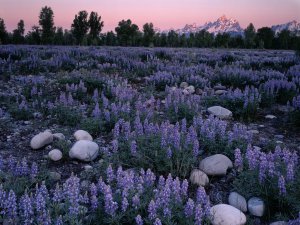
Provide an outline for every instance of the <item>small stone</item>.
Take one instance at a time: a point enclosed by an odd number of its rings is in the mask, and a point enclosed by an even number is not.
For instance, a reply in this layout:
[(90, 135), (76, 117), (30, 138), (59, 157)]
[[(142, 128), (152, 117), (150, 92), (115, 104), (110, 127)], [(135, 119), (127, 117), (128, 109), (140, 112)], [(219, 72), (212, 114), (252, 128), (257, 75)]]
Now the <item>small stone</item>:
[(186, 90), (191, 94), (195, 93), (195, 87), (191, 85), (186, 88), (184, 89)]
[(77, 141), (82, 140), (87, 140), (92, 141), (93, 139), (91, 135), (86, 131), (82, 130), (77, 130), (74, 134), (74, 136)]
[(62, 159), (62, 152), (58, 149), (55, 149), (51, 150), (48, 154), (49, 158), (53, 161), (60, 161), (58, 160)]
[(243, 212), (242, 212), (234, 207), (226, 204), (219, 204), (214, 206), (210, 208), (211, 219), (211, 223), (214, 225), (244, 225), (246, 222), (246, 217)]
[(71, 158), (75, 158), (84, 161), (91, 161), (95, 159), (98, 156), (99, 152), (99, 147), (97, 143), (87, 140), (80, 140), (75, 143), (69, 152), (70, 159)]
[(283, 142), (278, 140), (277, 139), (276, 144), (283, 144)]
[(89, 165), (85, 165), (84, 168), (85, 170), (89, 170), (93, 169), (93, 167)]
[(284, 135), (274, 135), (274, 138), (279, 139), (283, 139), (284, 137)]
[(248, 209), (250, 213), (251, 214), (255, 216), (261, 217), (262, 216), (263, 216), (265, 208), (265, 205), (262, 199), (255, 197), (253, 197), (248, 200)]
[(270, 223), (270, 225), (287, 225), (288, 223), (284, 221), (278, 221)]
[(226, 90), (226, 87), (222, 85), (219, 84), (213, 87), (215, 88), (213, 89), (218, 90)]
[(187, 82), (183, 82), (180, 84), (180, 88), (184, 89), (188, 87), (188, 83)]
[(266, 126), (264, 125), (259, 125), (259, 128), (264, 128)]
[(42, 118), (42, 114), (38, 112), (34, 112), (33, 115), (34, 118)]
[(232, 117), (232, 112), (229, 110), (220, 106), (212, 106), (207, 109), (210, 114), (212, 114), (221, 119), (228, 119)]
[(61, 174), (57, 172), (49, 172), (49, 178), (54, 181), (59, 181), (61, 178)]
[(34, 136), (31, 140), (30, 144), (31, 148), (37, 150), (35, 149), (39, 149), (53, 142), (53, 137), (52, 133), (51, 133), (47, 131), (40, 133)]
[(273, 119), (278, 118), (276, 116), (272, 115), (266, 115), (265, 118), (268, 119)]
[(227, 93), (227, 91), (225, 90), (216, 90), (215, 93), (217, 95), (222, 95)]
[(231, 206), (233, 206), (238, 209), (244, 212), (247, 212), (247, 203), (245, 198), (241, 195), (236, 192), (231, 192), (228, 198), (228, 201)]
[(29, 125), (30, 123), (30, 121), (24, 121), (25, 126), (26, 125)]
[(257, 130), (249, 130), (248, 133), (251, 134), (259, 134), (259, 131)]
[(53, 135), (54, 139), (59, 140), (65, 140), (65, 138), (64, 134), (60, 133), (54, 133)]
[(199, 88), (196, 88), (195, 94), (196, 93), (198, 95), (202, 95), (203, 94), (203, 90)]
[(207, 175), (203, 172), (201, 170), (195, 169), (191, 172), (190, 179), (191, 183), (194, 184), (198, 185), (199, 186), (205, 186), (209, 183), (209, 179)]
[(185, 89), (181, 92), (185, 95), (189, 95), (190, 94), (188, 90)]
[(203, 159), (200, 163), (200, 167), (199, 165), (200, 170), (201, 170), (208, 175), (226, 175), (227, 171), (228, 168), (232, 168), (233, 167), (233, 163), (232, 162), (227, 156), (220, 154), (216, 154)]

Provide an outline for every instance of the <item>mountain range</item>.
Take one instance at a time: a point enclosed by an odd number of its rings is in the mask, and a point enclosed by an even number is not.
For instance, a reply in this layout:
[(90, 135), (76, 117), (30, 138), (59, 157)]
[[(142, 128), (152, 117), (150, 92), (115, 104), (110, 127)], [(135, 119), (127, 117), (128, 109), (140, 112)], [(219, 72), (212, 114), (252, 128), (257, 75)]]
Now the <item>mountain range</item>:
[[(242, 35), (244, 34), (244, 30), (240, 25), (238, 21), (232, 18), (228, 18), (224, 15), (213, 22), (207, 22), (203, 25), (197, 26), (197, 24), (196, 23), (192, 24), (186, 24), (183, 28), (174, 30), (178, 33), (188, 35), (191, 33), (195, 33), (202, 30), (205, 30), (215, 35), (219, 33), (229, 33), (231, 36)], [(271, 26), (271, 28), (274, 32), (276, 34), (286, 29), (294, 33), (296, 33), (296, 35), (300, 35), (300, 24), (296, 21), (292, 21), (287, 23)], [(166, 33), (169, 31), (169, 30), (165, 31), (162, 31)]]

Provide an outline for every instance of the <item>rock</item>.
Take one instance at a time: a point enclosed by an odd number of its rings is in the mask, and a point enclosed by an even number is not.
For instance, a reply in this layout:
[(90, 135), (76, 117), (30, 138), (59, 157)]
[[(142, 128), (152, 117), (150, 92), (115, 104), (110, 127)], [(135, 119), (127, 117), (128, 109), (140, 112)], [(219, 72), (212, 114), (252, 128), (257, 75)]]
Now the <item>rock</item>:
[(32, 149), (39, 149), (53, 142), (53, 137), (52, 133), (51, 133), (47, 131), (43, 132), (42, 132), (34, 136), (31, 140), (30, 145)]
[(57, 172), (49, 172), (49, 178), (53, 181), (59, 181), (61, 178), (61, 174)]
[(287, 225), (287, 222), (283, 221), (278, 221), (270, 223), (270, 225)]
[(245, 198), (241, 195), (236, 192), (231, 192), (228, 198), (228, 201), (231, 206), (233, 206), (238, 209), (244, 212), (247, 212), (247, 203)]
[(262, 216), (263, 216), (265, 208), (265, 205), (262, 199), (255, 197), (253, 197), (248, 200), (248, 209), (250, 213), (251, 214), (255, 216), (261, 217)]
[(264, 128), (266, 126), (264, 125), (259, 125), (259, 128)]
[(84, 161), (91, 161), (95, 159), (98, 156), (99, 152), (99, 147), (97, 143), (87, 140), (78, 140), (73, 146), (69, 152), (70, 159), (71, 158), (73, 158), (78, 159)]
[(198, 185), (199, 186), (205, 186), (209, 183), (209, 179), (207, 175), (203, 172), (201, 170), (195, 169), (191, 172), (190, 179), (191, 183), (194, 184)]
[(277, 139), (276, 144), (283, 144), (283, 142), (278, 140)]
[(254, 129), (255, 130), (248, 130), (247, 132), (250, 134), (259, 134), (259, 131)]
[(181, 92), (185, 95), (189, 95), (191, 93), (186, 89), (185, 89)]
[(94, 168), (90, 165), (85, 165), (84, 168), (86, 170), (90, 170)]
[(39, 112), (34, 112), (33, 115), (34, 118), (42, 118), (42, 114)]
[(208, 175), (226, 175), (227, 169), (233, 167), (232, 161), (226, 156), (221, 154), (218, 154), (207, 157), (200, 162), (200, 167), (199, 165), (200, 170), (201, 170)]
[(60, 133), (54, 133), (53, 135), (54, 139), (61, 140), (65, 140), (65, 138), (64, 134)]
[(212, 106), (207, 109), (210, 114), (212, 114), (221, 119), (228, 119), (232, 117), (232, 112), (229, 110), (220, 106)]
[(219, 204), (212, 207), (211, 207), (210, 211), (211, 217), (212, 215), (211, 222), (214, 225), (244, 225), (246, 222), (246, 217), (243, 212), (242, 212), (234, 207), (226, 204)]
[(188, 87), (188, 83), (187, 82), (183, 82), (180, 84), (180, 88), (184, 89)]
[(222, 85), (219, 84), (213, 87), (215, 88), (213, 89), (218, 90), (226, 90), (226, 87)]
[(191, 94), (195, 93), (195, 87), (191, 85), (186, 88), (184, 89), (186, 90)]
[(266, 115), (265, 118), (268, 119), (273, 119), (278, 118), (276, 116), (272, 115)]
[(203, 94), (203, 90), (199, 88), (196, 88), (195, 94), (196, 93), (198, 95), (202, 95)]
[(82, 140), (86, 140), (93, 141), (93, 139), (91, 135), (86, 131), (82, 130), (77, 130), (74, 134), (74, 136), (77, 141)]
[(58, 160), (62, 159), (62, 153), (61, 151), (57, 149), (55, 149), (51, 150), (48, 154), (49, 158), (53, 161), (60, 161)]
[(216, 90), (215, 93), (217, 95), (222, 95), (227, 93), (227, 91), (225, 90)]
[(283, 139), (284, 137), (284, 135), (274, 135), (274, 138), (279, 139)]

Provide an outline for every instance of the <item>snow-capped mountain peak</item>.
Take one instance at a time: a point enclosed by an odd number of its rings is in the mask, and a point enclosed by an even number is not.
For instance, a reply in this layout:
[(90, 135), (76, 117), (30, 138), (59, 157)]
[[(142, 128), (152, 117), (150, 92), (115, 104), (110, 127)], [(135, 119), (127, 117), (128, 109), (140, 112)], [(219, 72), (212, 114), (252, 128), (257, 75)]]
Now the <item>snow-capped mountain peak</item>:
[(207, 22), (203, 25), (198, 27), (195, 23), (190, 25), (188, 24), (184, 26), (184, 28), (176, 30), (179, 34), (188, 34), (197, 32), (203, 30), (205, 30), (215, 35), (219, 33), (228, 33), (232, 35), (241, 35), (243, 34), (243, 30), (240, 26), (237, 20), (236, 20), (232, 18), (228, 18), (224, 15), (213, 22)]
[(288, 23), (276, 25), (272, 26), (271, 29), (275, 32), (275, 36), (276, 35), (282, 31), (285, 30), (289, 30), (291, 32), (297, 34), (295, 35), (300, 35), (300, 23), (299, 23), (295, 20), (289, 22)]

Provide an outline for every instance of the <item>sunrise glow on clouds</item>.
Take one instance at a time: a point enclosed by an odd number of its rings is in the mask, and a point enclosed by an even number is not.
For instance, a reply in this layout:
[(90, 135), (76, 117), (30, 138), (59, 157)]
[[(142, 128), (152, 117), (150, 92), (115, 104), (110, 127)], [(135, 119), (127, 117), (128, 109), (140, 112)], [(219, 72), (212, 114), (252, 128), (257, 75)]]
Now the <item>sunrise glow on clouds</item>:
[(288, 22), (294, 20), (300, 21), (300, 0), (47, 0), (0, 0), (0, 17), (5, 20), (6, 26), (9, 31), (15, 29), (17, 22), (21, 19), (25, 20), (26, 30), (30, 29), (34, 25), (38, 25), (38, 17), (41, 7), (46, 6), (50, 6), (54, 12), (55, 26), (61, 26), (69, 30), (75, 14), (80, 10), (95, 11), (102, 16), (104, 23), (104, 31), (114, 30), (119, 20), (126, 19), (130, 19), (141, 28), (144, 23), (149, 22), (153, 22), (156, 27), (162, 29), (177, 28), (181, 28), (186, 24), (195, 23), (199, 25), (203, 24), (208, 21), (213, 21), (224, 14), (228, 17), (236, 18), (244, 29), (252, 21), (256, 27), (269, 26)]

